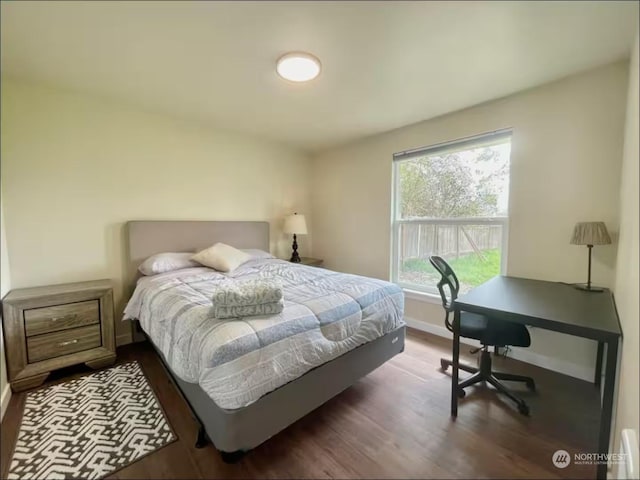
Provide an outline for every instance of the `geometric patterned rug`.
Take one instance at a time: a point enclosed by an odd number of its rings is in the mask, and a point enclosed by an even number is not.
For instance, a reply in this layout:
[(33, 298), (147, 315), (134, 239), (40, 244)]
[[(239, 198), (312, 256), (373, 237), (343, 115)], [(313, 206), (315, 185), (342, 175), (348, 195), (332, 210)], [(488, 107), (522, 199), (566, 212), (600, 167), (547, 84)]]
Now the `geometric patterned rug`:
[(168, 444), (176, 439), (155, 395), (138, 363), (130, 362), (62, 383), (40, 389), (27, 394), (22, 420), (8, 475), (8, 479), (98, 479), (126, 466)]

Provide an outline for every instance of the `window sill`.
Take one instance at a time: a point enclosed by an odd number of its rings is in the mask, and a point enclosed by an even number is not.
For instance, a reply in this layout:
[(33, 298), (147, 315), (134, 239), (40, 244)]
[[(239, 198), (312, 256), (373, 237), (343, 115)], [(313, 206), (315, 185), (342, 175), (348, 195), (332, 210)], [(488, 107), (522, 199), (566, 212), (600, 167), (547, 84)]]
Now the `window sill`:
[(423, 302), (441, 305), (442, 303), (441, 297), (439, 295), (403, 288), (404, 293), (406, 299), (409, 299)]

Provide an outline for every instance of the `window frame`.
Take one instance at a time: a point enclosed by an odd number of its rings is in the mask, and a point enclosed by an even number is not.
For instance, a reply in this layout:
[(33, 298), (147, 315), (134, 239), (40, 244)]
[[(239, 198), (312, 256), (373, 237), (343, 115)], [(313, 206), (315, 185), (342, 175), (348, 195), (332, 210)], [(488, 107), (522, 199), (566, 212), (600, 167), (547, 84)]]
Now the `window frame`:
[[(487, 145), (502, 143), (502, 140), (508, 140), (512, 145), (513, 130), (508, 128), (429, 146), (396, 153), (393, 156), (392, 168), (391, 243), (390, 267), (391, 281), (407, 291), (421, 295), (440, 297), (436, 285), (428, 286), (399, 281), (400, 260), (399, 255), (399, 238), (401, 226), (405, 224), (458, 225), (502, 225), (500, 275), (506, 275), (508, 260), (510, 201), (509, 200), (506, 216), (498, 217), (472, 217), (440, 218), (400, 219), (399, 183), (398, 165), (413, 158), (459, 151), (481, 147)], [(511, 154), (509, 160), (509, 176), (511, 176)], [(510, 200), (510, 191), (508, 195)]]

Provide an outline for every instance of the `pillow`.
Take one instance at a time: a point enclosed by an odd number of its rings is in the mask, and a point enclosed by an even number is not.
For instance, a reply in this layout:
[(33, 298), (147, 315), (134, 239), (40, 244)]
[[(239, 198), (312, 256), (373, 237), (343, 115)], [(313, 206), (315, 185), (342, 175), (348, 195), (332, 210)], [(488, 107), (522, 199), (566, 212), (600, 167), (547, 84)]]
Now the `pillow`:
[(201, 266), (196, 262), (192, 260), (191, 261), (192, 253), (184, 253), (167, 252), (154, 255), (146, 259), (137, 269), (144, 275), (151, 275), (168, 272), (181, 269)]
[(250, 255), (252, 260), (253, 259), (267, 259), (276, 258), (268, 252), (258, 249), (241, 249), (241, 251), (246, 253)]
[(215, 245), (199, 252), (191, 257), (191, 259), (203, 265), (222, 272), (230, 272), (234, 270), (240, 265), (251, 259), (251, 255), (226, 244), (222, 243), (216, 243)]

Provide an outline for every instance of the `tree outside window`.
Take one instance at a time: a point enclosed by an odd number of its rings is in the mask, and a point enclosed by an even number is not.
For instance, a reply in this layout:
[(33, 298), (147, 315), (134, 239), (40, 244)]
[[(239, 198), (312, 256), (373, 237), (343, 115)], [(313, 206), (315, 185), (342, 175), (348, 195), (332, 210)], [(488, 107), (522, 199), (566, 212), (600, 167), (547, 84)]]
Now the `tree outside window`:
[(395, 161), (394, 256), (393, 280), (407, 288), (434, 293), (439, 276), (430, 265), (428, 257), (434, 254), (442, 256), (451, 264), (460, 279), (462, 291), (466, 291), (501, 273), (504, 258), (503, 252), (506, 242), (506, 225), (508, 210), (510, 135), (490, 142), (481, 137), (475, 146), (466, 141), (463, 148), (452, 146), (445, 151), (430, 153), (428, 148), (410, 158)]

